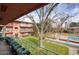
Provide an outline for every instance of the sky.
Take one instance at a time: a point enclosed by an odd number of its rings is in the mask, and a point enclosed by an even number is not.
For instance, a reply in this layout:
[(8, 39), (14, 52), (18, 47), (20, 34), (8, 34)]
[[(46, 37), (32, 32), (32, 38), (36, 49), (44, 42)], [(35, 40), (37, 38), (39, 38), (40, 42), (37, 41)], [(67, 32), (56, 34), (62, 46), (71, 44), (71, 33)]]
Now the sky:
[(77, 15), (79, 12), (79, 4), (77, 3), (61, 3), (63, 4), (59, 4), (56, 9), (57, 12), (65, 12), (72, 16)]
[(57, 13), (62, 12), (64, 12), (70, 15), (71, 16), (75, 16), (71, 18), (71, 21), (74, 22), (79, 22), (79, 3), (65, 3), (67, 4), (62, 3), (64, 4), (59, 4), (56, 9), (55, 9)]
[[(64, 12), (70, 15), (71, 16), (75, 16), (72, 18), (72, 22), (78, 22), (79, 20), (79, 3), (63, 3), (59, 4), (54, 10), (57, 12), (55, 13), (58, 13)], [(35, 11), (32, 11), (34, 12), (29, 13), (33, 15), (37, 22), (38, 22), (38, 17)], [(24, 20), (25, 22), (26, 20), (27, 19), (27, 22), (31, 22), (31, 20), (29, 20), (29, 18), (26, 18)], [(22, 16), (21, 18), (18, 18), (23, 21), (23, 18)], [(52, 13), (52, 15), (53, 15), (53, 14)], [(75, 20), (74, 21), (74, 19), (75, 19)]]

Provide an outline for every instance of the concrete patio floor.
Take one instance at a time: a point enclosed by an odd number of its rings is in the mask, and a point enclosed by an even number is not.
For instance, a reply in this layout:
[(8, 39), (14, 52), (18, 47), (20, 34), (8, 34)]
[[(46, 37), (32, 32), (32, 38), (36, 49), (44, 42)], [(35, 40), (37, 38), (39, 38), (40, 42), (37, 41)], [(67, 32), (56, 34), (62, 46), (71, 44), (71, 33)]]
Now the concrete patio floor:
[(2, 41), (0, 41), (0, 55), (11, 55), (11, 53), (12, 55), (11, 50), (9, 46), (6, 42)]

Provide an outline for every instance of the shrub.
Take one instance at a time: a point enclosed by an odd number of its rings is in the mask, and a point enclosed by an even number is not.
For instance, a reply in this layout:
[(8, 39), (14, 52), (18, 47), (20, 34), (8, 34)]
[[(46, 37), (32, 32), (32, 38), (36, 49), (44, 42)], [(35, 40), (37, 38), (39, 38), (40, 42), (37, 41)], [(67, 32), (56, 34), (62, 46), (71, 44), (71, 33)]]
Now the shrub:
[(79, 49), (77, 52), (79, 56)]
[(47, 38), (49, 36), (47, 34), (43, 34), (43, 39)]

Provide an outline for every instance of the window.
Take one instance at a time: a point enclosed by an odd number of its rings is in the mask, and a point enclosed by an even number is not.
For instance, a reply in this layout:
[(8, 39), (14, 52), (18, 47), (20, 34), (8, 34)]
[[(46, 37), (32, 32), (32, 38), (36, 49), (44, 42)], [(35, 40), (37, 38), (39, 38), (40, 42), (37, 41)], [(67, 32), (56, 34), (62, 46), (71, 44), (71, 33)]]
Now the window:
[(18, 29), (18, 27), (15, 27), (15, 29)]

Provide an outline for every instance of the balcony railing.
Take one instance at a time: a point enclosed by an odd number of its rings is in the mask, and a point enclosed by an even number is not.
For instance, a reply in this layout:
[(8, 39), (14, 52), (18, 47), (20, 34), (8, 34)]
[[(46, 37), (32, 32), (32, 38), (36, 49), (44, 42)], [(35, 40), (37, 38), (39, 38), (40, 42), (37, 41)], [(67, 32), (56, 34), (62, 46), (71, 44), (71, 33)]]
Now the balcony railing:
[(14, 32), (11, 30), (5, 30), (5, 32)]
[(22, 24), (19, 26), (24, 27), (32, 27), (32, 25), (30, 24)]
[(21, 29), (20, 32), (33, 32), (33, 30), (31, 29)]

